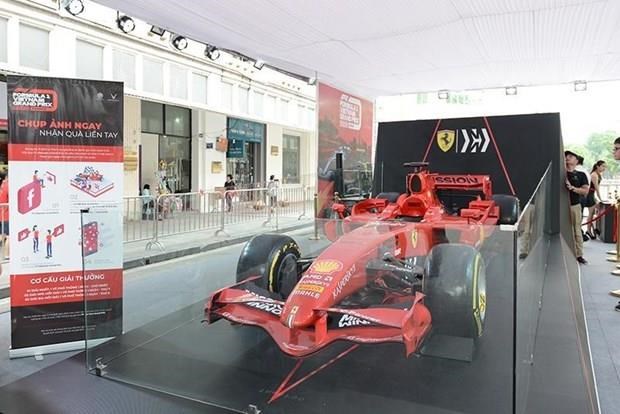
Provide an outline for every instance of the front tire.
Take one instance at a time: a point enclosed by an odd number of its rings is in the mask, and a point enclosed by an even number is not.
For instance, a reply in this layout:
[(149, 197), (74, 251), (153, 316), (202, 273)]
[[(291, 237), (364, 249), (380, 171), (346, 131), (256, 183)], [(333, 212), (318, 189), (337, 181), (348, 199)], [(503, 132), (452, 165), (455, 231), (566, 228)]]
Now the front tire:
[(261, 234), (254, 237), (247, 242), (239, 257), (236, 275), (236, 281), (241, 282), (252, 276), (261, 276), (252, 283), (261, 289), (268, 291), (270, 295), (285, 300), (290, 294), (298, 282), (299, 274), (297, 267), (297, 261), (301, 255), (297, 244), (291, 237), (278, 234)]
[(483, 332), (486, 313), (486, 282), (485, 265), (481, 255), (477, 250), (470, 246), (461, 244), (444, 244), (433, 246), (426, 260), (424, 280), (425, 302), (431, 313), (433, 327), (435, 332), (451, 336), (474, 338), (481, 336)]

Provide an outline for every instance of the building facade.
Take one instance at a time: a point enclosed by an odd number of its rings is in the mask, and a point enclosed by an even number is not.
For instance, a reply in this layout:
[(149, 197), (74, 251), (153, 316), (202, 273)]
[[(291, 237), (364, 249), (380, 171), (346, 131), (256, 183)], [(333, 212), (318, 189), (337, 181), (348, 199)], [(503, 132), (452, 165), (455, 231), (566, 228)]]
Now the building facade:
[[(19, 1), (0, 0), (0, 73), (73, 78), (122, 81), (125, 88), (124, 108), (125, 196), (137, 195), (145, 183), (155, 188), (164, 179), (172, 192), (209, 191), (223, 185), (227, 174), (232, 174), (238, 183), (245, 186), (259, 186), (272, 174), (281, 178), (284, 184), (314, 184), (317, 150), (315, 108), (316, 88), (304, 80), (282, 73), (265, 66), (260, 69), (254, 60), (234, 53), (221, 52), (219, 59), (212, 60), (205, 56), (205, 45), (188, 39), (186, 48), (178, 51), (172, 44), (173, 33), (153, 34), (151, 24), (135, 20), (135, 30), (125, 34), (118, 26), (118, 12), (95, 3), (84, 1), (84, 11), (76, 16), (69, 14), (53, 0)], [(0, 164), (6, 163), (6, 105), (0, 103)], [(6, 99), (6, 85), (0, 82), (0, 99)]]

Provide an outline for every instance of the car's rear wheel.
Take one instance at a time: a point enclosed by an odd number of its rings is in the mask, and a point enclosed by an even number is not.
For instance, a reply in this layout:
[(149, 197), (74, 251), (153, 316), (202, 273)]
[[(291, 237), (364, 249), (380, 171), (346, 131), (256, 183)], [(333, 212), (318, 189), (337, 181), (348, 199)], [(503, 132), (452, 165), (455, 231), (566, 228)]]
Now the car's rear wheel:
[(476, 338), (483, 334), (486, 311), (486, 282), (485, 265), (481, 255), (477, 250), (470, 246), (461, 244), (442, 244), (432, 247), (425, 264), (424, 284), (425, 302), (431, 313), (433, 328), (436, 333), (459, 337)]
[(520, 212), (519, 202), (518, 198), (510, 195), (504, 195), (501, 194), (497, 195), (493, 195), (492, 198), (494, 202), (498, 205), (500, 210), (498, 224), (514, 224), (518, 221)]
[(284, 300), (288, 297), (298, 282), (299, 276), (297, 261), (300, 256), (300, 251), (296, 242), (289, 236), (277, 234), (261, 234), (254, 237), (248, 241), (241, 252), (237, 266), (236, 281), (240, 282), (252, 276), (261, 276), (253, 283), (261, 289), (268, 291), (270, 295), (278, 296)]

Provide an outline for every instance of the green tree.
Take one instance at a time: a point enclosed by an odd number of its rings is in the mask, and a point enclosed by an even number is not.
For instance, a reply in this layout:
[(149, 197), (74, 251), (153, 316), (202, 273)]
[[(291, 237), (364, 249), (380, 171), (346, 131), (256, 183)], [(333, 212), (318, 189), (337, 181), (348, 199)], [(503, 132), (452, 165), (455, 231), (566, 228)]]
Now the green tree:
[(585, 148), (589, 157), (584, 163), (586, 168), (591, 169), (592, 165), (598, 160), (606, 160), (608, 174), (613, 177), (619, 172), (618, 162), (614, 160), (612, 150), (614, 141), (618, 136), (618, 132), (607, 130), (609, 131), (592, 133), (589, 137), (585, 145)]

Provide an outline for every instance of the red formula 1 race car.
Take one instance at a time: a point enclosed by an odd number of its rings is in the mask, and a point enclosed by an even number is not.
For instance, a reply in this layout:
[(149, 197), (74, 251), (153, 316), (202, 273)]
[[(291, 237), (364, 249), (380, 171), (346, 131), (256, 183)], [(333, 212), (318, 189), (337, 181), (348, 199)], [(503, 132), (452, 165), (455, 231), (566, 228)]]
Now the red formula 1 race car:
[(491, 180), (486, 176), (429, 174), (426, 163), (408, 163), (413, 170), (407, 177), (407, 193), (391, 199), (370, 199), (355, 205), (345, 222), (343, 234), (315, 258), (302, 258), (296, 241), (285, 235), (265, 234), (254, 237), (244, 247), (237, 266), (237, 284), (215, 292), (207, 302), (206, 319), (209, 324), (223, 318), (236, 323), (261, 327), (269, 333), (283, 352), (296, 357), (306, 356), (337, 340), (365, 343), (402, 342), (408, 355), (417, 351), (430, 331), (455, 337), (476, 338), (483, 333), (486, 305), (486, 282), (484, 261), (477, 249), (499, 224), (515, 224), (519, 211), (518, 200), (510, 196), (491, 196)]

